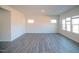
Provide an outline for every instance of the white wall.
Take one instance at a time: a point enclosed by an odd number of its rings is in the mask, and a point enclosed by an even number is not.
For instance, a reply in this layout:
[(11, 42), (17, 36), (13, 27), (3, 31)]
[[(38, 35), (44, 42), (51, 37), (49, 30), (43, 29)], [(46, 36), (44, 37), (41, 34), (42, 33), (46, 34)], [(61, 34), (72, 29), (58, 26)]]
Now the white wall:
[[(10, 30), (7, 30), (12, 34), (8, 35), (12, 38), (11, 39), (7, 41), (11, 41), (17, 38), (25, 33), (25, 19), (24, 14), (23, 14), (20, 12), (8, 6), (0, 6), (2, 8), (6, 10), (10, 11), (10, 20), (9, 18), (10, 24), (9, 24)], [(5, 23), (4, 22), (4, 26), (8, 27), (5, 25), (9, 23)], [(6, 13), (5, 16), (7, 17)], [(7, 19), (5, 22), (8, 21)], [(3, 15), (2, 17), (4, 17)], [(3, 14), (4, 14), (4, 13), (3, 12)], [(6, 19), (6, 18), (5, 17), (5, 19)], [(5, 37), (5, 36), (4, 35), (4, 37)]]
[(11, 13), (11, 39), (13, 40), (17, 38), (25, 33), (25, 18), (23, 14), (15, 10), (12, 10)]
[[(9, 11), (10, 13), (9, 17), (10, 16), (9, 22), (10, 20), (9, 28), (10, 26), (10, 30), (7, 30), (11, 33), (10, 34), (11, 39), (7, 41), (11, 41), (17, 38), (25, 33), (57, 33), (58, 32), (57, 27), (57, 23), (55, 24), (50, 23), (51, 18), (52, 19), (54, 19), (58, 20), (58, 17), (56, 16), (26, 16), (26, 21), (25, 18), (24, 14), (23, 14), (20, 12), (8, 6), (0, 6), (2, 8)], [(28, 19), (31, 18), (35, 20), (35, 23), (33, 24), (29, 24), (27, 23), (27, 19)], [(5, 16), (7, 16), (6, 13)], [(6, 19), (6, 21), (7, 21), (7, 20)], [(7, 24), (7, 23), (6, 22), (6, 24)]]
[[(57, 23), (55, 24), (50, 23), (51, 18), (52, 19), (56, 19), (57, 20), (59, 19), (55, 16), (50, 16), (52, 17), (48, 16), (39, 16), (35, 15), (37, 16), (26, 16), (26, 33), (57, 33)], [(34, 19), (34, 23), (32, 24), (27, 23), (28, 18), (29, 19)]]
[[(77, 34), (70, 32), (62, 30), (61, 25), (59, 28), (59, 33), (60, 33), (66, 36), (75, 41), (79, 42), (79, 34)], [(61, 24), (61, 20), (66, 17), (71, 17), (72, 16), (79, 15), (79, 7), (77, 7), (73, 9), (72, 10), (65, 13), (60, 16), (60, 26)]]
[(1, 8), (0, 9), (0, 41), (10, 41), (11, 37), (11, 36), (10, 29), (11, 31), (10, 26), (11, 26), (10, 23), (10, 12)]

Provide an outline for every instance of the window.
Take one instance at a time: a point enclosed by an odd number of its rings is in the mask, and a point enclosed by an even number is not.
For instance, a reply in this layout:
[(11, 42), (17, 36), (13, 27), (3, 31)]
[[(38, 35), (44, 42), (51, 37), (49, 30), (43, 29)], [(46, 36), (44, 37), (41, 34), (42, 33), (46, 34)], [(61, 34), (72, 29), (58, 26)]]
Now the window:
[(71, 18), (66, 18), (66, 29), (67, 31), (71, 31)]
[(32, 19), (28, 19), (27, 22), (30, 23), (34, 23), (34, 20)]
[(79, 19), (79, 15), (71, 17), (73, 18), (77, 18), (78, 17)]
[(79, 33), (79, 18), (72, 18), (72, 32), (77, 33)]
[(66, 18), (66, 21), (70, 21), (71, 20), (70, 16), (69, 18)]
[(63, 19), (62, 22), (62, 28), (64, 31), (66, 26), (65, 25), (65, 19)]
[(71, 18), (65, 18), (67, 19), (63, 19), (62, 22), (62, 29), (64, 30), (71, 31)]
[(62, 20), (62, 29), (68, 31), (70, 31), (74, 33), (79, 33), (79, 15), (76, 16), (70, 17), (69, 17)]
[(57, 23), (57, 21), (55, 20), (50, 20), (51, 23)]

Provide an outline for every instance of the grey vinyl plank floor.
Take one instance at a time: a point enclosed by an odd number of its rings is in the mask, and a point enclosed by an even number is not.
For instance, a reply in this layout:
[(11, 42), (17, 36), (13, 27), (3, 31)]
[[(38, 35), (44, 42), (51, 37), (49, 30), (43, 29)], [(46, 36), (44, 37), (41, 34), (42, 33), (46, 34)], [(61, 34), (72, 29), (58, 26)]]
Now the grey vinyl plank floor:
[(43, 34), (45, 33), (40, 34), (38, 33), (36, 34), (32, 33), (34, 34), (30, 33), (32, 34), (25, 34), (22, 36), (18, 38), (12, 42), (11, 41), (11, 45), (3, 52), (8, 53), (78, 53), (79, 51), (79, 43), (76, 42), (60, 34), (54, 34), (50, 33), (50, 34), (47, 33)]

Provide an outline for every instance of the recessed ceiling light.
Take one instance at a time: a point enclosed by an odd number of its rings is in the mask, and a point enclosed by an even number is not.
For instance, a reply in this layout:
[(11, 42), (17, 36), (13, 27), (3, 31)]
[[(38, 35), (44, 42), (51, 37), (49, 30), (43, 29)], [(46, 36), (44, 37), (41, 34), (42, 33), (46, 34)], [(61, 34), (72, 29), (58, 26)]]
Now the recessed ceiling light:
[(45, 12), (45, 10), (41, 10), (41, 12)]
[(34, 23), (34, 20), (32, 19), (28, 19), (27, 22), (30, 23)]

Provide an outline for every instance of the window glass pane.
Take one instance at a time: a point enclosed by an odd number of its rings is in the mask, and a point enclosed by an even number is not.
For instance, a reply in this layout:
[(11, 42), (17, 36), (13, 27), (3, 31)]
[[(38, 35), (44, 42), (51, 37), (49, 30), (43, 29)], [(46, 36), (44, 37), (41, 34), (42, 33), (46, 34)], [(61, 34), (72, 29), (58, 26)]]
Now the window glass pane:
[(72, 19), (70, 18), (66, 18), (66, 21), (70, 21)]
[(70, 31), (71, 30), (71, 26), (69, 25), (67, 25), (66, 29), (67, 27), (67, 31)]
[(62, 25), (62, 29), (65, 30), (65, 25)]
[(72, 19), (72, 24), (79, 24), (79, 18), (74, 18), (76, 19)]
[(70, 26), (70, 22), (66, 22), (67, 26), (69, 24)]
[(50, 20), (51, 23), (57, 23), (57, 20)]
[(79, 33), (79, 25), (73, 25), (72, 30), (74, 33)]
[(65, 19), (63, 19), (62, 22), (62, 24), (65, 24)]
[(73, 18), (75, 18), (79, 17), (79, 15), (75, 16), (71, 17)]

